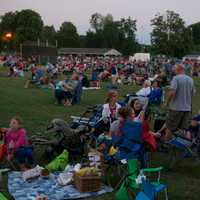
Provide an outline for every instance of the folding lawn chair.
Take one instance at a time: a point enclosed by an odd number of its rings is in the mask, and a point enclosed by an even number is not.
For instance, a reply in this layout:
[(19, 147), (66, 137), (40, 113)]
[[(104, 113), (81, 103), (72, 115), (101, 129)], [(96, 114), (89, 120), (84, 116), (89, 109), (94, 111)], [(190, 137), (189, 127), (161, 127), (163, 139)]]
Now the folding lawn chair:
[(131, 120), (126, 120), (123, 125), (122, 129), (121, 130), (122, 134), (120, 136), (116, 135), (116, 134), (112, 136), (113, 145), (117, 147), (118, 148), (118, 152), (116, 155), (116, 159), (121, 160), (125, 159), (126, 160), (132, 159), (136, 159), (140, 160), (142, 166), (146, 166), (145, 159), (146, 161), (145, 157), (144, 144), (142, 138), (142, 124), (139, 122), (135, 122)]
[(148, 181), (144, 180), (143, 179), (142, 187), (143, 191), (139, 192), (136, 197), (135, 200), (155, 200), (156, 198), (157, 193), (161, 192), (161, 191), (165, 190), (165, 199), (168, 200), (167, 188), (166, 185), (161, 184), (157, 186), (154, 185)]
[(170, 169), (174, 167), (176, 163), (177, 164), (179, 163), (183, 160), (187, 158), (192, 158), (196, 159), (196, 161), (200, 162), (200, 158), (197, 147), (195, 149), (195, 145), (196, 145), (192, 140), (188, 139), (183, 136), (179, 134), (174, 134), (174, 137), (169, 141), (167, 143), (169, 147), (168, 158), (167, 157), (168, 168)]
[[(110, 183), (114, 181), (111, 179), (120, 179), (116, 182), (120, 182), (121, 178), (125, 174), (126, 170), (125, 171), (126, 165), (121, 162), (122, 161), (126, 161), (130, 159), (136, 159), (140, 160), (141, 164), (141, 165), (145, 166), (144, 145), (142, 141), (142, 127), (141, 123), (137, 122), (134, 122), (130, 120), (126, 120), (123, 125), (122, 130), (122, 134), (120, 135), (115, 134), (112, 136), (112, 140), (106, 141), (112, 146), (118, 149), (118, 150), (115, 154), (111, 156), (110, 156), (107, 151), (107, 154), (104, 153), (104, 157), (106, 168), (106, 173), (108, 176), (107, 182), (111, 185)], [(115, 174), (112, 176), (110, 175)]]
[[(149, 168), (143, 169), (141, 170), (145, 173), (158, 173), (158, 177), (156, 181), (152, 182), (145, 181), (143, 180), (142, 186), (137, 183), (136, 180), (137, 177), (139, 173), (139, 165), (138, 160), (134, 159), (130, 160), (128, 160), (128, 174), (124, 177), (120, 188), (117, 192), (115, 196), (115, 200), (128, 200), (133, 199), (131, 196), (130, 191), (136, 192), (140, 188), (144, 190), (138, 194), (136, 198), (138, 200), (143, 200), (147, 199), (148, 200), (154, 200), (156, 195), (157, 194), (163, 191), (165, 191), (165, 196), (166, 200), (168, 200), (167, 189), (166, 185), (160, 183), (160, 178), (161, 170), (163, 169), (162, 167), (156, 168)], [(142, 198), (142, 197), (146, 197), (143, 199)]]
[(0, 200), (8, 200), (1, 192), (0, 194)]

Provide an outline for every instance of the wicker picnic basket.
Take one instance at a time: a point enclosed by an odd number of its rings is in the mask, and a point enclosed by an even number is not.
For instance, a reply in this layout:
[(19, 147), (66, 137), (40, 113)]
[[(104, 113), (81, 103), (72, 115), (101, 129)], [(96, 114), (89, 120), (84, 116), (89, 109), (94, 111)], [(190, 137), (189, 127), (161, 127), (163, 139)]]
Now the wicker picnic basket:
[(74, 184), (76, 188), (79, 192), (91, 192), (98, 191), (100, 188), (102, 184), (102, 180), (100, 176), (80, 176), (75, 173), (74, 176)]

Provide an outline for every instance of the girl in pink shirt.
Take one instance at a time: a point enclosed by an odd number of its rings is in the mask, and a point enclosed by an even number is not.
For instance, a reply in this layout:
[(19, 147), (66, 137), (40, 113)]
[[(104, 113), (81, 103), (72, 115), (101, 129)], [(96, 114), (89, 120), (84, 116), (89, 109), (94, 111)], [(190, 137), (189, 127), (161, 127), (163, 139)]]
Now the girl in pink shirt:
[(33, 162), (33, 149), (29, 145), (26, 134), (26, 130), (22, 127), (22, 120), (18, 117), (13, 117), (10, 122), (10, 127), (7, 132), (5, 136), (5, 143), (7, 147), (7, 156), (8, 160), (12, 160), (13, 158), (17, 158), (16, 159), (20, 165), (21, 169), (22, 168), (27, 164), (32, 164)]

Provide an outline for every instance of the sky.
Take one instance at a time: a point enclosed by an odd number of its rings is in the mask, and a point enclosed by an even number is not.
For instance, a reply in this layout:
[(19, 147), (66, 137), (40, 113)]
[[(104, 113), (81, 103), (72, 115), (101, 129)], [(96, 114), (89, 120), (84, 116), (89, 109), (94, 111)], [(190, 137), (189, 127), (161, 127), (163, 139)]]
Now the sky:
[(109, 13), (113, 16), (114, 20), (118, 20), (123, 17), (126, 18), (130, 15), (132, 19), (137, 19), (137, 38), (140, 43), (150, 43), (150, 33), (152, 29), (150, 20), (153, 19), (156, 14), (159, 13), (163, 14), (167, 10), (172, 10), (180, 14), (181, 17), (183, 18), (187, 25), (200, 21), (200, 0), (0, 0), (0, 16), (7, 12), (25, 9), (31, 9), (37, 11), (41, 16), (43, 20), (45, 25), (53, 25), (58, 30), (62, 22), (66, 21), (70, 21), (76, 26), (79, 33), (84, 35), (90, 27), (89, 20), (91, 15), (97, 12), (105, 15)]

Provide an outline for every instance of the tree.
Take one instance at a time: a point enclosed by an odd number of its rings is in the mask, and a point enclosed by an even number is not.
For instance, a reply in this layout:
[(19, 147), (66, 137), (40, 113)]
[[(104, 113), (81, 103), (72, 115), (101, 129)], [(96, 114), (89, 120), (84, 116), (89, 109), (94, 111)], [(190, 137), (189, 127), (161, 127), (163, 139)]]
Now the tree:
[(80, 47), (80, 42), (79, 35), (78, 35), (76, 27), (70, 22), (63, 22), (57, 34), (58, 44), (59, 47)]
[(117, 23), (111, 22), (113, 23), (107, 24), (105, 26), (103, 32), (104, 43), (105, 47), (110, 48), (114, 48), (118, 49), (120, 45), (119, 36), (119, 30), (116, 24)]
[(86, 39), (86, 46), (89, 47), (97, 47), (110, 48), (114, 48), (120, 51), (125, 55), (129, 55), (135, 52), (138, 47), (138, 45), (136, 42), (135, 36), (136, 28), (136, 20), (132, 20), (130, 16), (126, 19), (124, 19), (124, 18), (119, 21), (114, 21), (113, 16), (110, 14), (106, 14), (108, 15), (104, 16), (98, 13), (94, 13), (91, 17), (90, 21), (91, 27), (94, 31), (90, 30), (87, 32)]
[(193, 24), (188, 27), (191, 31), (192, 35), (191, 36), (193, 40), (194, 43), (200, 45), (200, 22), (196, 22), (198, 23)]
[(184, 20), (181, 18), (179, 14), (172, 11), (166, 11), (165, 15), (157, 14), (151, 21), (153, 28), (153, 30), (151, 34), (151, 40), (154, 52), (157, 53), (175, 57), (182, 57), (185, 53), (189, 51), (187, 42), (188, 44), (188, 38), (189, 40), (187, 28), (186, 29)]
[(113, 18), (111, 14), (107, 14), (104, 18), (103, 16), (103, 28), (102, 32), (104, 41), (103, 42), (104, 46), (108, 48), (115, 48), (119, 47), (119, 32), (118, 25), (117, 23), (113, 21)]
[(119, 23), (120, 25), (120, 29), (123, 33), (125, 36), (125, 38), (130, 38), (134, 40), (135, 40), (135, 32), (137, 31), (136, 24), (136, 20), (132, 20), (130, 16), (126, 19), (124, 18), (123, 17)]
[(104, 39), (102, 31), (98, 31), (97, 33), (90, 30), (88, 30), (86, 34), (86, 40), (85, 44), (87, 48), (102, 48), (104, 47), (105, 49), (104, 40)]
[(51, 26), (44, 26), (43, 28), (41, 37), (42, 41), (48, 41), (49, 44), (55, 45), (56, 37), (56, 32), (54, 27), (53, 25)]
[(193, 50), (197, 52), (200, 52), (200, 22), (198, 22), (189, 26), (188, 27), (188, 31), (189, 31), (193, 46)]
[(87, 39), (86, 35), (81, 35), (79, 36), (80, 44), (80, 48), (85, 48), (86, 47), (86, 43)]
[(113, 23), (114, 22), (113, 17), (111, 14), (108, 14), (102, 18), (102, 23), (104, 29), (105, 27), (105, 26)]
[(1, 46), (7, 46), (8, 49), (18, 48), (19, 44), (24, 42), (25, 41), (36, 41), (39, 37), (40, 39), (43, 27), (43, 22), (40, 15), (36, 12), (32, 10), (27, 9), (27, 10), (18, 11), (14, 12), (10, 12), (6, 13), (2, 16), (1, 15), (0, 30), (0, 34), (2, 38), (5, 33), (9, 32), (13, 35), (12, 36), (7, 42), (6, 40), (2, 42), (4, 44)]
[(17, 42), (20, 43), (24, 42), (25, 41), (37, 41), (37, 39), (41, 37), (42, 32), (43, 28), (43, 22), (40, 15), (36, 12), (32, 10), (26, 9), (28, 10), (23, 10), (17, 13), (16, 18), (16, 32)]
[[(9, 12), (0, 17), (1, 22), (0, 20), (0, 48), (3, 49), (5, 47), (9, 49), (13, 49), (15, 44), (15, 40), (16, 24), (16, 16), (17, 12)], [(8, 41), (5, 37), (6, 32), (7, 33), (11, 33), (12, 35), (12, 39), (11, 37)]]
[(96, 13), (92, 14), (90, 21), (90, 24), (93, 29), (97, 32), (101, 30), (102, 30), (103, 26), (103, 22), (104, 18), (100, 13)]
[(120, 43), (122, 44), (120, 49), (123, 53), (124, 55), (128, 55), (132, 54), (137, 50), (138, 46), (137, 42), (136, 41), (136, 37), (135, 32), (137, 31), (136, 24), (136, 20), (132, 20), (131, 17), (126, 18), (128, 19), (123, 18), (117, 23), (119, 23), (120, 37), (121, 41)]
[(15, 32), (16, 28), (16, 16), (17, 12), (7, 12), (9, 13), (5, 13), (2, 17), (1, 15), (1, 20), (0, 25), (1, 23), (1, 30), (0, 28), (1, 33), (12, 32), (12, 33)]

